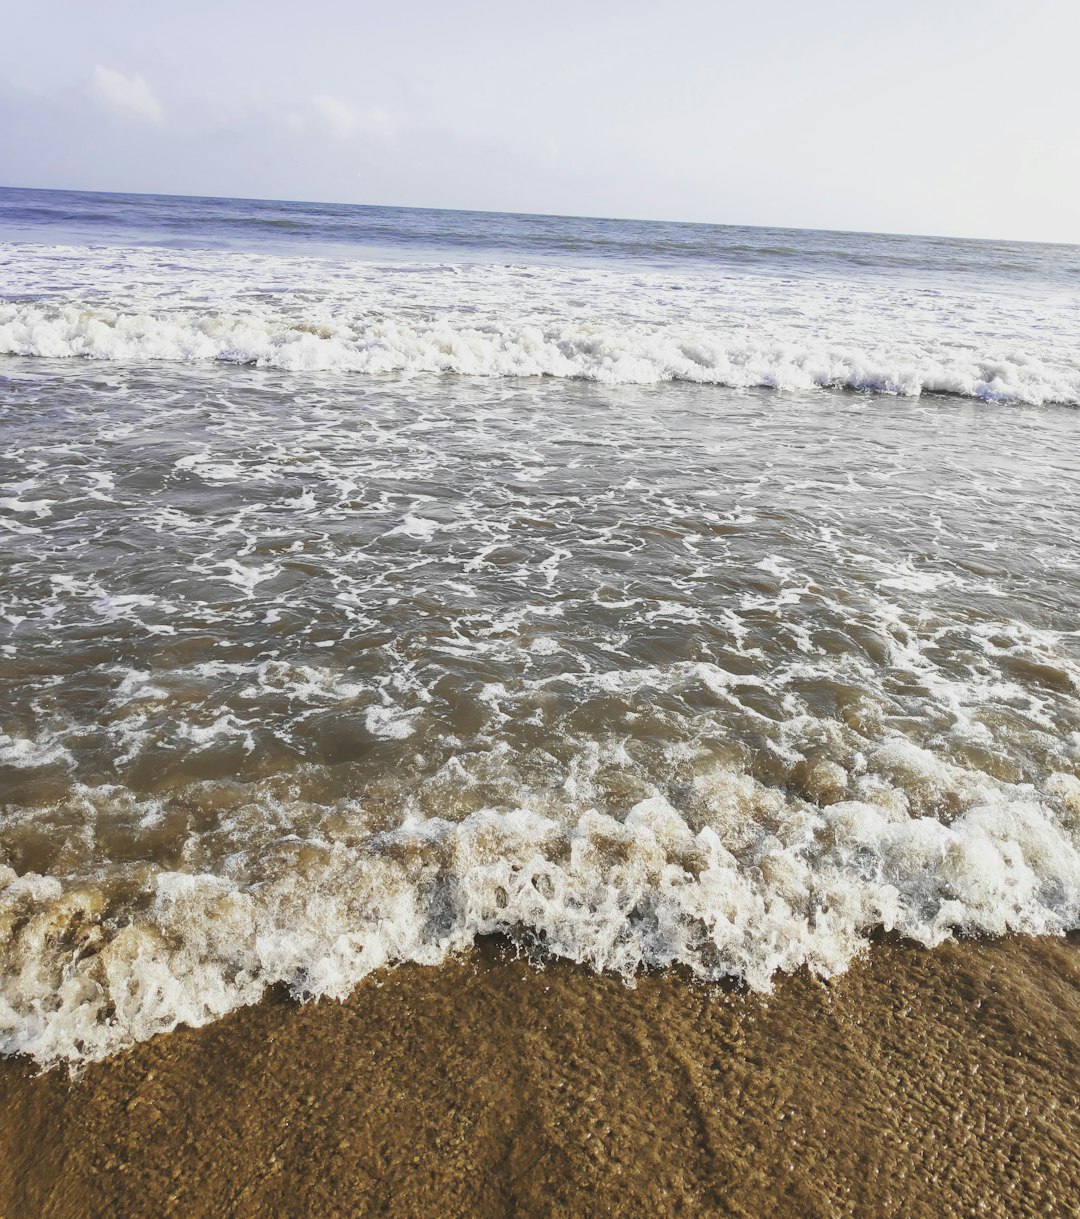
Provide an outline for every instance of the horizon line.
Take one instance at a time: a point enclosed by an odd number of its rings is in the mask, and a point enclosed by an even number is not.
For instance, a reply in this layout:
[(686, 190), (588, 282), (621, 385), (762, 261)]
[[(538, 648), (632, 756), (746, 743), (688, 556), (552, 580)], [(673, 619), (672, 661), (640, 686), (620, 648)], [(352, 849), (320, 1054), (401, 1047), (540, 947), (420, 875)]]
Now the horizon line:
[(717, 228), (752, 229), (769, 232), (794, 232), (1018, 245), (1080, 247), (1080, 241), (1040, 240), (1029, 238), (981, 237), (942, 233), (921, 233), (895, 230), (834, 228), (810, 226), (757, 224), (720, 221), (673, 219), (639, 216), (596, 215), (570, 212), (496, 210), (488, 208), (448, 207), (412, 204), (358, 203), (327, 199), (297, 199), (269, 196), (88, 189), (76, 187), (53, 187), (10, 185), (0, 183), (0, 190), (93, 195), (109, 197), (162, 198), (193, 200), (311, 205), (374, 210), (379, 209), (402, 211), (441, 212), (474, 215), (493, 215), (544, 219), (581, 220), (607, 223), (636, 223)]

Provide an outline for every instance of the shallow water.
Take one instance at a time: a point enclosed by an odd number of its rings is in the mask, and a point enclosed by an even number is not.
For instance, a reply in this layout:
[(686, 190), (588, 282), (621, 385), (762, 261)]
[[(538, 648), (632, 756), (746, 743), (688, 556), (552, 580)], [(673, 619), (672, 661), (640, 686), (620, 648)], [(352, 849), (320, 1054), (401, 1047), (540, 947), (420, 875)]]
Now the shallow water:
[[(516, 376), (513, 362), (473, 376), (270, 359), (254, 369), (176, 340), (197, 294), (220, 330), (246, 277), (265, 317), (296, 305), (296, 260), (198, 252), (205, 275), (180, 290), (174, 250), (8, 246), (27, 293), (1, 308), (42, 311), (37, 353), (0, 362), (0, 622), (0, 928), (0, 1047), (40, 1058), (97, 1057), (181, 1022), (201, 1024), (283, 982), (299, 995), (344, 995), (370, 970), (399, 958), (431, 963), (491, 931), (620, 974), (672, 963), (767, 990), (776, 970), (841, 971), (881, 927), (932, 946), (956, 931), (1054, 933), (1080, 924), (1080, 418), (1069, 408), (973, 398), (751, 388), (665, 377)], [(381, 308), (420, 333), (427, 284), (463, 278), (465, 302), (483, 277), (509, 291), (506, 269), (490, 264), (414, 272), (370, 261), (308, 262), (330, 286), (302, 307), (318, 311), (348, 287), (382, 278)], [(594, 325), (596, 301), (631, 292), (625, 267), (540, 268), (514, 304), (523, 318), (547, 299), (579, 328)], [(114, 315), (93, 363), (50, 349), (72, 267)], [(699, 267), (693, 309), (710, 309), (715, 343), (729, 344), (724, 291), (765, 331), (786, 298), (766, 275), (718, 285)], [(841, 294), (887, 302), (857, 322), (878, 346), (898, 343), (901, 294), (852, 278)], [(1041, 377), (1080, 385), (1074, 349), (1033, 330)], [(132, 312), (127, 294), (154, 290), (154, 314)], [(1030, 283), (1000, 310), (1020, 326)], [(567, 275), (583, 278), (584, 306), (565, 297)], [(268, 267), (291, 277), (287, 289), (257, 279)], [(648, 322), (662, 340), (680, 319)], [(123, 326), (143, 337), (116, 347)]]
[(73, 1219), (112, 1213), (148, 1219), (164, 1214), (253, 1216), (313, 1213), (351, 1218), (403, 1213), (423, 1219), (607, 1215), (765, 1215), (779, 1219), (865, 1215), (889, 1219), (976, 1215), (1004, 1219), (1072, 1215), (1080, 1188), (1079, 1117), (1080, 942), (1010, 939), (949, 944), (930, 952), (886, 943), (828, 985), (806, 976), (782, 977), (768, 998), (691, 984), (670, 971), (650, 973), (629, 987), (555, 959), (538, 968), (487, 943), (437, 968), (403, 966), (368, 978), (346, 1002), (297, 1005), (275, 996), (199, 1031), (180, 1030), (77, 1072), (36, 1073), (32, 1064), (0, 1060), (0, 1207), (6, 1213)]

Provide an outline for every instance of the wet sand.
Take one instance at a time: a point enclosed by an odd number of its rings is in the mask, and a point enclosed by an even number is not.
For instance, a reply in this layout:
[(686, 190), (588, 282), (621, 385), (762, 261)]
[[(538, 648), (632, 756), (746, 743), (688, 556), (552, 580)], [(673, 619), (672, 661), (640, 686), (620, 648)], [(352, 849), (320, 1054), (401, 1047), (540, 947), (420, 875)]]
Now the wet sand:
[(1080, 939), (959, 943), (931, 951), (886, 943), (829, 985), (801, 976), (781, 979), (771, 999), (692, 985), (673, 975), (645, 977), (634, 989), (558, 961), (539, 969), (492, 943), (438, 970), (408, 966), (368, 979), (348, 1002), (299, 1005), (277, 996), (202, 1030), (177, 1030), (70, 1079), (61, 1071), (37, 1076), (25, 1062), (0, 1063), (0, 1216), (14, 1217), (287, 1215), (532, 1216), (684, 1214), (825, 1216), (1068, 1215), (1080, 1206)]

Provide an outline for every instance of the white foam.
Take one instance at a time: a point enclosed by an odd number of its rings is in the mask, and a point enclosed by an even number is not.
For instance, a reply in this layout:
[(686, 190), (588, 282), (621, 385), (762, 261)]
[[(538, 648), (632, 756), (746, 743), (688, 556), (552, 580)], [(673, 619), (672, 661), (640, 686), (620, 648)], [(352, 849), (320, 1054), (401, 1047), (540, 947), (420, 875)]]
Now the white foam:
[[(375, 264), (190, 251), (70, 249), (11, 245), (14, 300), (0, 306), (0, 353), (53, 358), (255, 364), (295, 372), (335, 370), (369, 374), (454, 374), (483, 377), (560, 377), (623, 385), (675, 381), (788, 390), (843, 388), (893, 395), (942, 393), (992, 401), (1080, 403), (1080, 373), (1070, 336), (1074, 322), (1066, 304), (972, 292), (964, 296), (868, 283), (777, 279), (696, 271), (681, 282), (619, 269), (523, 268), (479, 265), (394, 268)], [(210, 481), (229, 481), (235, 472), (207, 457), (200, 473)], [(267, 285), (256, 307), (245, 288), (254, 280)], [(182, 468), (199, 468), (193, 458), (184, 458)]]
[(0, 732), (0, 764), (21, 769), (34, 769), (57, 764), (74, 765), (74, 758), (68, 749), (59, 742), (49, 739), (37, 740), (21, 737), (16, 737)]
[[(930, 947), (956, 932), (1056, 934), (1080, 924), (1080, 779), (1055, 774), (1041, 791), (974, 776), (899, 739), (883, 746), (864, 773), (845, 776), (853, 797), (824, 807), (803, 803), (736, 771), (720, 769), (698, 776), (692, 817), (658, 793), (638, 802), (621, 820), (591, 808), (480, 810), (460, 822), (408, 817), (399, 830), (348, 841), (284, 839), (258, 848), (259, 879), (160, 871), (152, 881), (149, 910), (123, 926), (108, 921), (102, 896), (86, 885), (65, 890), (58, 880), (0, 870), (0, 922), (8, 929), (0, 976), (0, 1051), (31, 1054), (42, 1064), (95, 1059), (182, 1023), (199, 1026), (283, 983), (298, 997), (344, 997), (369, 972), (396, 960), (435, 964), (485, 934), (504, 933), (576, 962), (631, 978), (638, 969), (679, 963), (703, 979), (740, 978), (755, 990), (770, 990), (775, 973), (805, 967), (824, 977), (846, 969), (876, 927), (894, 931)], [(891, 782), (924, 782), (960, 810), (950, 823), (904, 811), (906, 792)]]
[(409, 737), (415, 730), (412, 716), (394, 707), (374, 705), (367, 707), (364, 714), (365, 726), (372, 735), (388, 739), (400, 740)]
[(400, 525), (388, 531), (385, 536), (402, 535), (419, 540), (428, 541), (442, 528), (439, 522), (411, 514), (407, 514)]

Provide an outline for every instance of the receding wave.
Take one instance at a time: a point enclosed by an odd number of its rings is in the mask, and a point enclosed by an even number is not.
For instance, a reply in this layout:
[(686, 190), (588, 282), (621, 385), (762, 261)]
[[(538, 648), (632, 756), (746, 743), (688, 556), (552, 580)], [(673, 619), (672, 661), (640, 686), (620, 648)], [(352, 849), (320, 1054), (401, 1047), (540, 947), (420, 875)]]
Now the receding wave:
[(472, 383), (434, 381), (355, 395), (318, 380), (281, 387), (240, 375), (223, 395), (217, 370), (169, 367), (141, 384), (70, 363), (41, 377), (21, 371), (6, 417), (26, 430), (4, 453), (3, 539), (0, 762), (0, 1052), (30, 1054), (42, 1065), (98, 1059), (179, 1024), (202, 1025), (282, 984), (298, 997), (343, 996), (369, 972), (398, 961), (435, 963), (487, 933), (624, 976), (671, 965), (767, 991), (777, 971), (841, 972), (883, 928), (929, 946), (958, 934), (1059, 933), (1080, 926), (1080, 656), (1077, 651), (1075, 413), (994, 410), (994, 429), (964, 411), (953, 431), (916, 418), (935, 465), (901, 428), (837, 428), (833, 404), (794, 398), (668, 428), (643, 392), (635, 409), (609, 410), (610, 397), (556, 381), (483, 396)]
[(139, 313), (71, 305), (53, 306), (34, 303), (0, 307), (0, 353), (23, 356), (128, 361), (215, 362), (258, 366), (295, 372), (336, 370), (367, 374), (455, 374), (480, 377), (557, 377), (617, 385), (681, 381), (741, 388), (764, 387), (782, 390), (837, 388), (893, 395), (950, 394), (972, 399), (1033, 404), (1080, 402), (1080, 371), (1065, 374), (1024, 355), (991, 359), (961, 352), (922, 358), (878, 344), (864, 347), (817, 342), (779, 342), (692, 327), (514, 321), (470, 326), (462, 322), (390, 317), (367, 321), (299, 321), (283, 317), (188, 311)]

